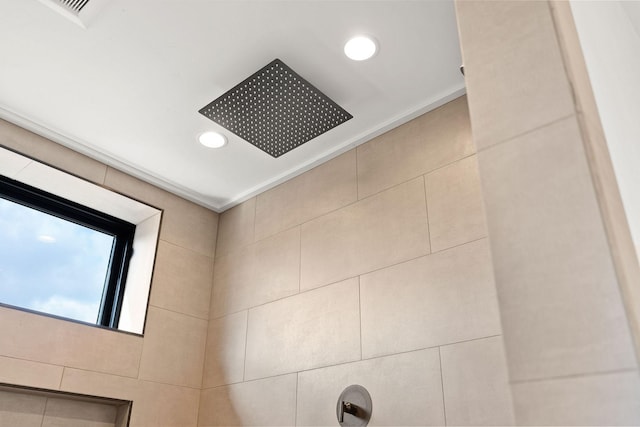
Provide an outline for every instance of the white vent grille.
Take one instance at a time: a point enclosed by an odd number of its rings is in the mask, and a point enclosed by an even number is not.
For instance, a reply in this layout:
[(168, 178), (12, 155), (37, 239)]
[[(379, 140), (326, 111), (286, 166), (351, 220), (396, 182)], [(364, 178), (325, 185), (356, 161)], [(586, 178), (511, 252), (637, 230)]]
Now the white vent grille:
[(61, 5), (70, 11), (74, 12), (77, 14), (81, 13), (80, 12), (85, 6), (89, 1), (90, 0), (57, 0)]
[(84, 28), (87, 28), (88, 24), (98, 15), (98, 13), (109, 0), (38, 0), (43, 4), (54, 10), (63, 16)]

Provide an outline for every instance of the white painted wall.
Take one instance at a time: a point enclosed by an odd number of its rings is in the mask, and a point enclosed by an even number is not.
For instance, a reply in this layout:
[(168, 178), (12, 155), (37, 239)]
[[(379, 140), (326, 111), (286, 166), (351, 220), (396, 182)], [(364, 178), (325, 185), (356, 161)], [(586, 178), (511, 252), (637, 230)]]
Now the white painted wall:
[(637, 253), (640, 253), (640, 1), (587, 1), (573, 0), (571, 6), (604, 131), (610, 151), (613, 164)]

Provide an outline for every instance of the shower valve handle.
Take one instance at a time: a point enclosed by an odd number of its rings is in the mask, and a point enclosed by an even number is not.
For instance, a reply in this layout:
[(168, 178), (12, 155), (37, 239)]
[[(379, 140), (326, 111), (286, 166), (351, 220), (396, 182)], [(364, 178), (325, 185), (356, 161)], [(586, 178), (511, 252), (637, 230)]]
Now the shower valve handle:
[(344, 413), (348, 413), (357, 416), (358, 408), (354, 403), (342, 401), (340, 406), (339, 415), (339, 422), (343, 422), (344, 420)]

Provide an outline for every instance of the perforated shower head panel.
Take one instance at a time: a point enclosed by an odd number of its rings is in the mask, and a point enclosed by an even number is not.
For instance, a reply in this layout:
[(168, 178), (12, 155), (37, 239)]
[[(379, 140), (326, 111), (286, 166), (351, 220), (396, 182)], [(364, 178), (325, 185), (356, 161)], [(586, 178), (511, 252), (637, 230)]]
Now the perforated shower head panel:
[(276, 158), (322, 134), (352, 118), (350, 114), (296, 73), (279, 59), (276, 59), (200, 110), (200, 113), (267, 153)]

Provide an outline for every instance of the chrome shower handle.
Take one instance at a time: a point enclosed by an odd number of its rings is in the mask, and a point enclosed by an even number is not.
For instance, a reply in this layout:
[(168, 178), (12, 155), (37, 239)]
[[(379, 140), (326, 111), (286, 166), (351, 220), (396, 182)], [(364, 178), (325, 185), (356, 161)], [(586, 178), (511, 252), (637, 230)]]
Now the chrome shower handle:
[(339, 422), (343, 422), (344, 420), (344, 414), (345, 412), (351, 414), (355, 416), (357, 416), (358, 408), (354, 403), (342, 401), (340, 406), (339, 413)]

